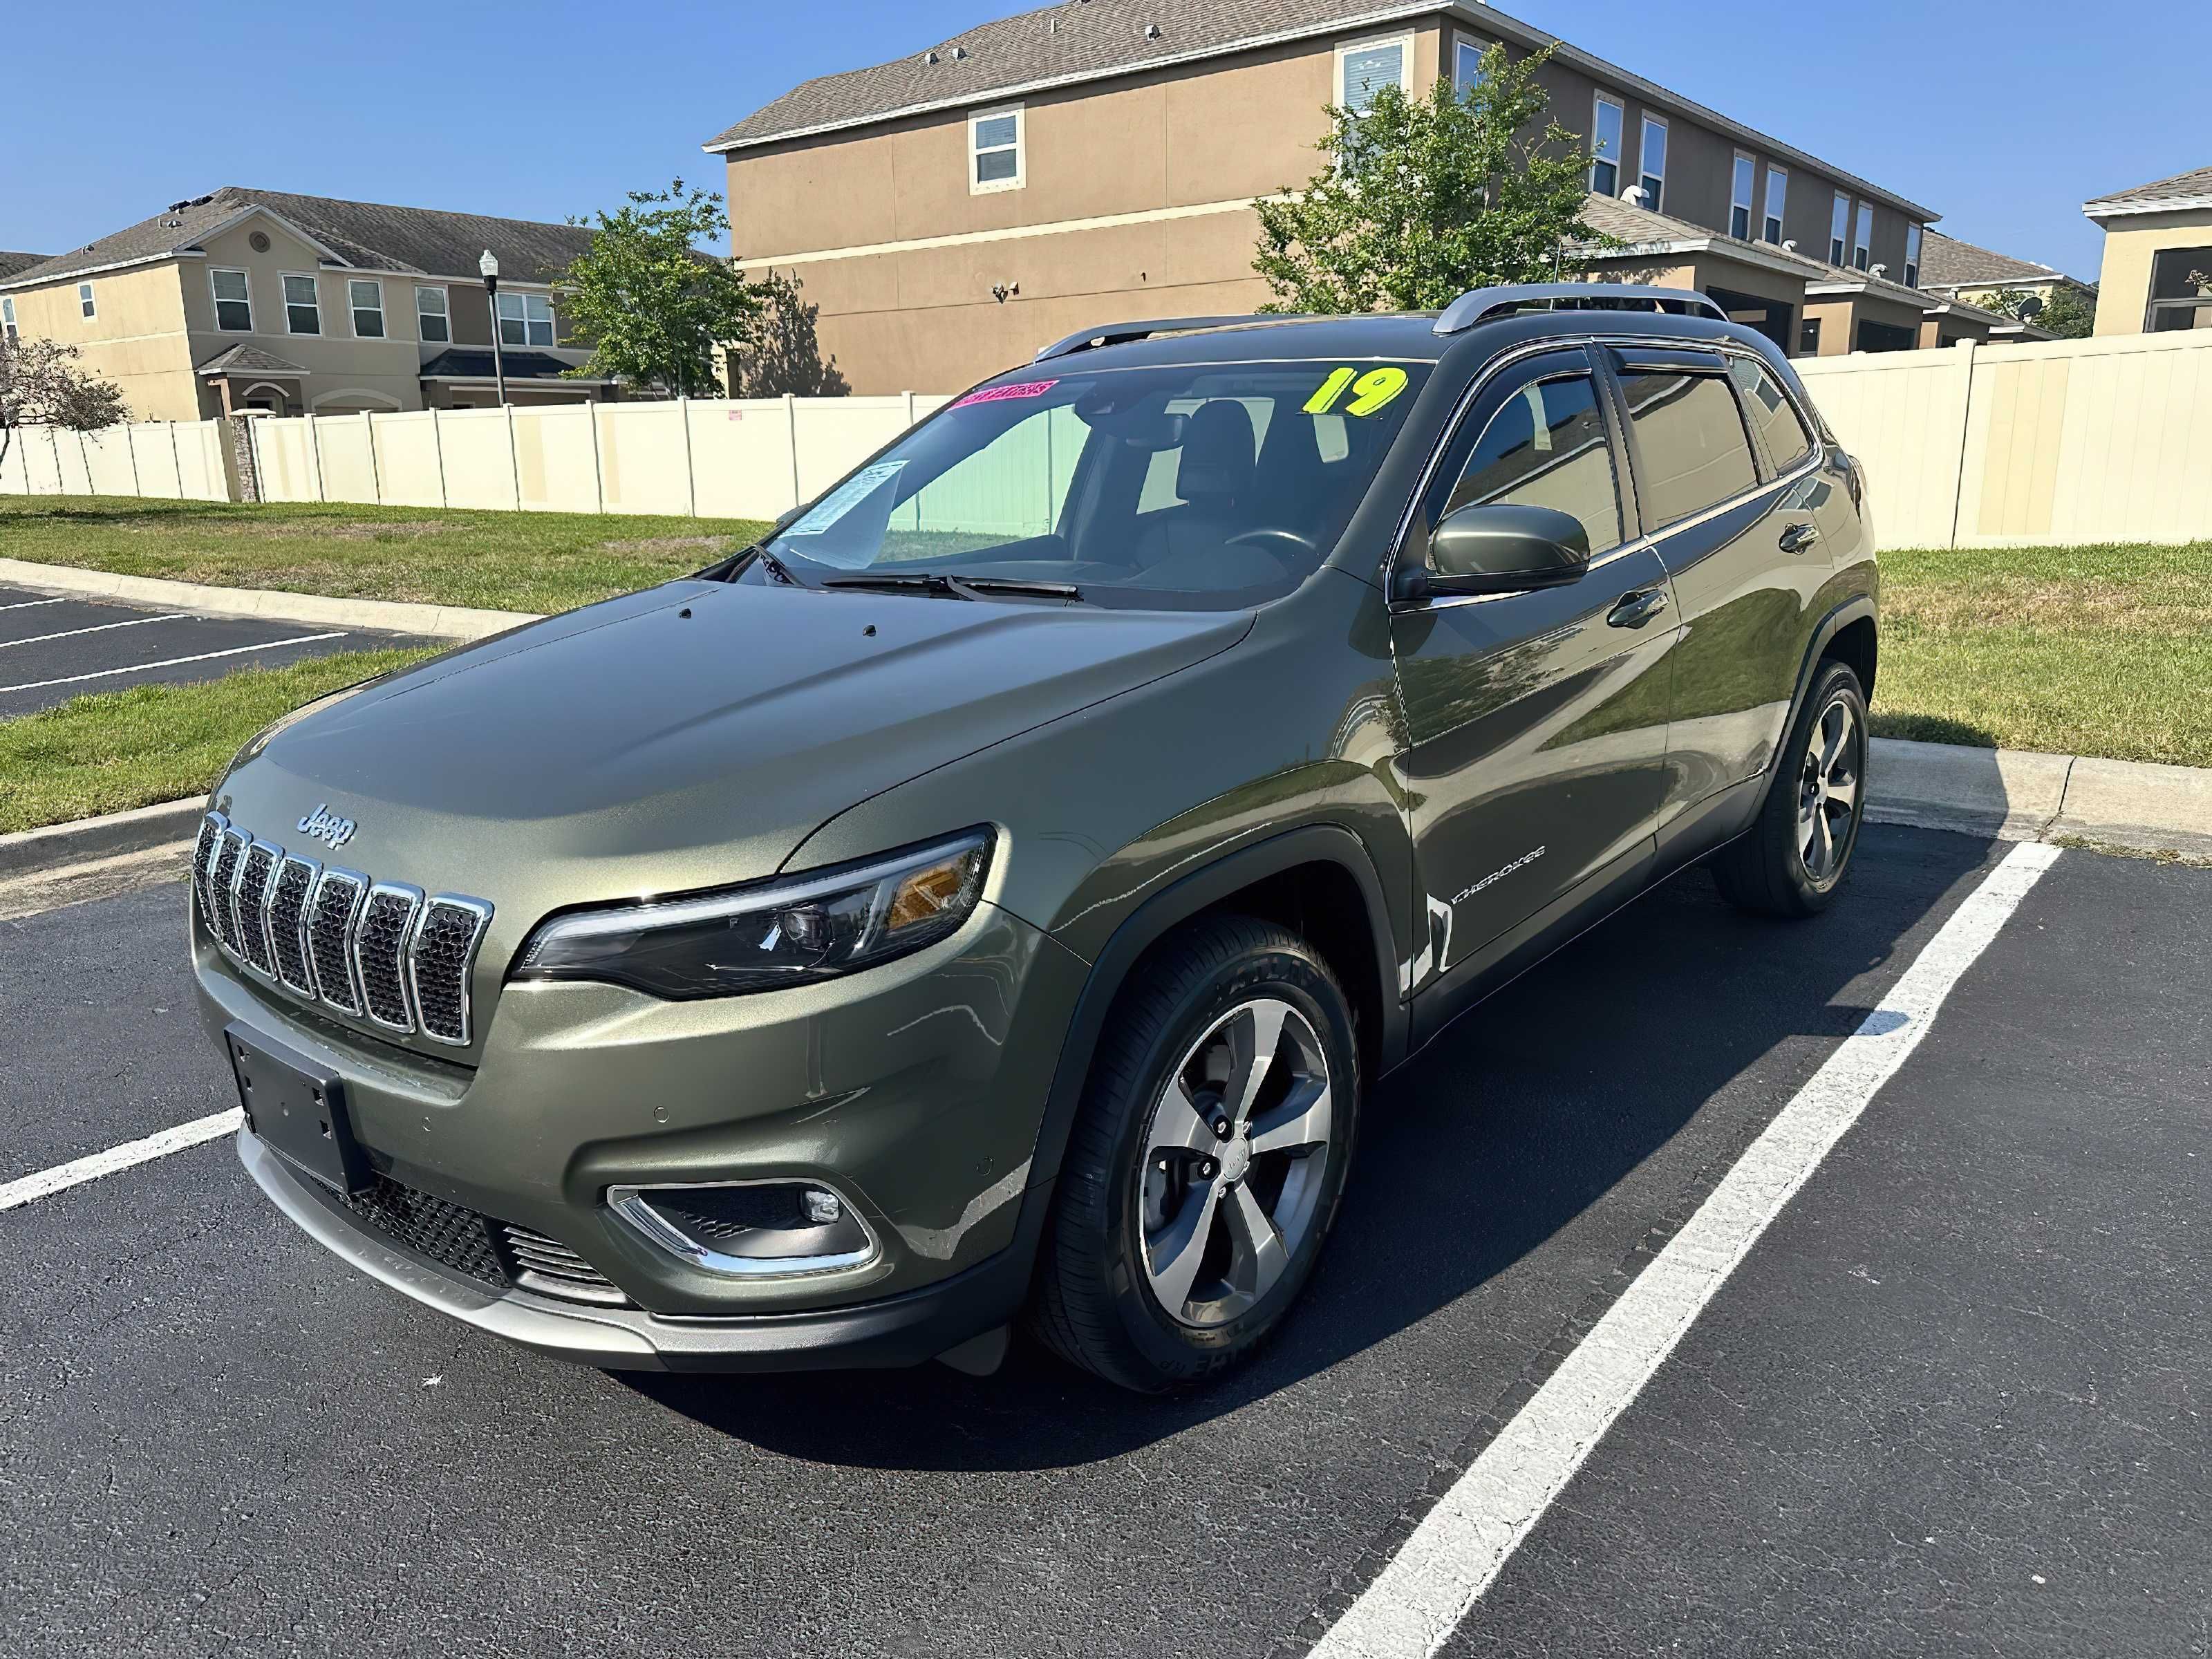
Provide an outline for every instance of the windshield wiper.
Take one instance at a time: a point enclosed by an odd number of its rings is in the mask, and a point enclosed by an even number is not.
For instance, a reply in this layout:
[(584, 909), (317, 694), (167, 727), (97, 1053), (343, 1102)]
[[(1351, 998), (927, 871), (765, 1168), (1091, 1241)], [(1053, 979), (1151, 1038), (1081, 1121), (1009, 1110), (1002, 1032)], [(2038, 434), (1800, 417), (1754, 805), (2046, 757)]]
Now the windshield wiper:
[(1056, 599), (1079, 603), (1081, 592), (1075, 584), (1048, 580), (979, 576), (969, 577), (936, 572), (876, 572), (826, 578), (821, 585), (824, 587), (922, 592), (964, 599), (1001, 594)]

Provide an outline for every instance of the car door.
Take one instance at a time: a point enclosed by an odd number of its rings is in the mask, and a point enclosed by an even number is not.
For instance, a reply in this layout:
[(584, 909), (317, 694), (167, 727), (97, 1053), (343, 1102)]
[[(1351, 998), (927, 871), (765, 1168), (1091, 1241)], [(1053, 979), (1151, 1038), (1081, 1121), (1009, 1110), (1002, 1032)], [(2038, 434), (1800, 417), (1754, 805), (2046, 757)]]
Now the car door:
[[(1783, 474), (1765, 461), (1745, 412), (1755, 408), (1762, 428), (1780, 413), (1795, 427), (1798, 418), (1784, 397), (1778, 407), (1738, 396), (1746, 381), (1778, 398), (1781, 390), (1757, 361), (1729, 352), (1625, 346), (1612, 347), (1609, 361), (1620, 395), (1643, 526), (1672, 578), (1683, 633), (1673, 661), (1673, 707), (1667, 742), (1669, 775), (1658, 823), (1662, 833), (1730, 787), (1759, 777), (1782, 740), (1807, 638), (1806, 611), (1831, 572), (1805, 489), (1818, 483), (1804, 465), (1814, 452), (1808, 435)], [(1706, 841), (1730, 833), (1736, 825), (1729, 816), (1696, 832)]]
[(1425, 562), (1428, 537), (1444, 514), (1472, 502), (1532, 503), (1572, 514), (1588, 530), (1592, 556), (1588, 574), (1567, 586), (1502, 595), (1443, 596), (1394, 603), (1390, 627), (1407, 739), (1398, 765), (1431, 932), (1407, 988), (1449, 969), (1599, 875), (1648, 853), (1664, 787), (1668, 648), (1675, 632), (1667, 573), (1654, 551), (1632, 541), (1633, 509), (1622, 501), (1626, 458), (1615, 411), (1589, 351), (1580, 348), (1547, 352), (1499, 372), (1465, 410), (1415, 508), (1397, 560), (1400, 568)]

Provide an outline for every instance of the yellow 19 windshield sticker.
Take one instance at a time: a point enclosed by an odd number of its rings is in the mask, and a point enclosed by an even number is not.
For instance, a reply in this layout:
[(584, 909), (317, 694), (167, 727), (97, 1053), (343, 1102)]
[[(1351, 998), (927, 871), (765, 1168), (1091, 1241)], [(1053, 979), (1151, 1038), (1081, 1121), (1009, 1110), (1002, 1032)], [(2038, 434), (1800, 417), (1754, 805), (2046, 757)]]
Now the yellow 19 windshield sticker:
[(1401, 392), (1408, 383), (1408, 374), (1401, 367), (1384, 366), (1361, 374), (1348, 366), (1334, 368), (1304, 406), (1304, 412), (1317, 415), (1332, 412), (1348, 386), (1353, 395), (1340, 412), (1364, 416), (1381, 410)]

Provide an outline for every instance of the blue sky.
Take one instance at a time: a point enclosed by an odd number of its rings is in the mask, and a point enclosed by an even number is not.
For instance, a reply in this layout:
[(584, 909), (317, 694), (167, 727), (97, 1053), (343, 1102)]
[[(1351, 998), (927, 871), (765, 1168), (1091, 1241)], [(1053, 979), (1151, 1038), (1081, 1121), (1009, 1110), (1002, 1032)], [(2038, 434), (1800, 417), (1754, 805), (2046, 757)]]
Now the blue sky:
[[(554, 220), (619, 203), (623, 191), (683, 176), (720, 188), (721, 168), (697, 148), (712, 133), (802, 79), (928, 46), (982, 18), (1030, 9), (1005, 0), (832, 0), (832, 3), (572, 3), (245, 7), (234, 1), (114, 0), (94, 7), (22, 7), (9, 24), (8, 166), (0, 179), (0, 246), (56, 253), (143, 217), (173, 200), (228, 184)], [(2211, 162), (2201, 118), (2204, 65), (2212, 60), (2212, 8), (2166, 7), (2148, 38), (2132, 27), (2085, 27), (2100, 9), (2043, 0), (1948, 7), (1881, 0), (1811, 14), (1817, 51), (1792, 41), (1787, 8), (1760, 27), (1735, 27), (1741, 9), (1662, 7), (1645, 0), (1513, 0), (1508, 12), (1942, 212), (1952, 234), (2095, 278), (2100, 238), (2078, 211), (2083, 198)], [(240, 27), (210, 26), (235, 9)]]

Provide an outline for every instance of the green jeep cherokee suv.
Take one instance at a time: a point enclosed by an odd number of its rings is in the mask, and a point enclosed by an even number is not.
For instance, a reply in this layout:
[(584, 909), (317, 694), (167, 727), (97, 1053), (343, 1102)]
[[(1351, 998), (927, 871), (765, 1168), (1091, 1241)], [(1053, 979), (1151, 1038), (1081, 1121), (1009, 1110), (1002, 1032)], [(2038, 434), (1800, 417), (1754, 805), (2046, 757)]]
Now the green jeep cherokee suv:
[(1859, 478), (1778, 350), (1692, 293), (1577, 285), (1478, 290), (1436, 315), (1182, 319), (1091, 331), (951, 402), (749, 550), (693, 577), (525, 627), (317, 702), (258, 735), (217, 787), (197, 846), (191, 941), (206, 1015), (240, 1086), (243, 1163), (295, 1222), (359, 1269), (472, 1326), (596, 1366), (712, 1369), (948, 1363), (987, 1371), (1019, 1322), (1070, 1359), (1133, 1389), (1188, 1384), (1238, 1361), (1280, 1323), (1313, 1272), (1346, 1182), (1370, 1088), (1488, 992), (1672, 871), (1708, 856), (1725, 891), (1754, 910), (1800, 916), (1827, 904), (1850, 867), (1863, 798), (1877, 580)]

